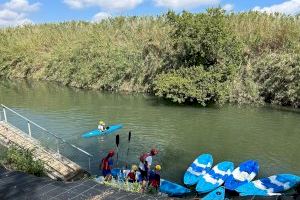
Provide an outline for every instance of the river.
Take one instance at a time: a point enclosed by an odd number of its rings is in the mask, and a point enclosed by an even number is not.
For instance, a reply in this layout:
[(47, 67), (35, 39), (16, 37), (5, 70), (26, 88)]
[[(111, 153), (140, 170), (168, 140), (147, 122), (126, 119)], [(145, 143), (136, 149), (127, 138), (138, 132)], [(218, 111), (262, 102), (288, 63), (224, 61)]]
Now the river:
[[(226, 105), (222, 107), (213, 106), (205, 108), (197, 106), (183, 106), (171, 104), (155, 97), (141, 94), (125, 94), (76, 89), (63, 86), (53, 83), (21, 81), (13, 81), (1, 80), (0, 85), (0, 103), (12, 108), (68, 141), (80, 147), (94, 155), (91, 166), (93, 174), (99, 174), (98, 166), (101, 158), (106, 155), (109, 150), (115, 147), (115, 134), (105, 137), (104, 141), (100, 138), (82, 139), (81, 134), (97, 127), (98, 120), (102, 120), (110, 124), (122, 123), (125, 127), (119, 132), (120, 136), (119, 159), (114, 161), (119, 167), (138, 162), (139, 155), (153, 147), (159, 148), (160, 153), (154, 158), (154, 162), (162, 165), (162, 177), (181, 183), (184, 172), (189, 164), (201, 153), (210, 153), (214, 156), (214, 164), (226, 160), (234, 162), (236, 166), (241, 162), (250, 159), (256, 159), (260, 165), (259, 178), (277, 173), (293, 173), (300, 176), (300, 110), (268, 106), (259, 107)], [(71, 159), (86, 167), (87, 167), (87, 158), (66, 145), (62, 145), (62, 151)], [(44, 144), (50, 148), (55, 148), (54, 138), (48, 136), (43, 132), (33, 128), (33, 136), (42, 139)], [(17, 122), (22, 129), (26, 130), (26, 122), (11, 116), (8, 112), (8, 118)], [(132, 138), (129, 146), (127, 141), (128, 131), (132, 131)], [(128, 147), (130, 152), (127, 157)]]

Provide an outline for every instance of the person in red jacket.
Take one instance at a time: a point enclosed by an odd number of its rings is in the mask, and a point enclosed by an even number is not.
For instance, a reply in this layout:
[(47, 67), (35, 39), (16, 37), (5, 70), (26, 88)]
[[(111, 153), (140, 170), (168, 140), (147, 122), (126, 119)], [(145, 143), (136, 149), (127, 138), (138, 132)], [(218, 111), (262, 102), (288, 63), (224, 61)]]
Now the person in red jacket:
[(102, 159), (101, 164), (102, 175), (105, 177), (105, 181), (110, 181), (112, 178), (111, 172), (113, 164), (113, 157), (115, 153), (114, 150), (111, 150), (106, 157)]
[(158, 192), (159, 191), (160, 183), (160, 173), (161, 167), (160, 165), (156, 165), (154, 170), (151, 170), (149, 174), (149, 178), (148, 187), (150, 191), (153, 191), (154, 188), (155, 192)]

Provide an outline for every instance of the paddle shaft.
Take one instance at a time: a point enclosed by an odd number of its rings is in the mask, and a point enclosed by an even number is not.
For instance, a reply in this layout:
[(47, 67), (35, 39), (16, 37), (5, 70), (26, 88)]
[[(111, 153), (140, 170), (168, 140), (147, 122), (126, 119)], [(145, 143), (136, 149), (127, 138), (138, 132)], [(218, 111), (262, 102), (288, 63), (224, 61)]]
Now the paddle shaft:
[(126, 159), (126, 168), (128, 168), (128, 158), (130, 145), (131, 135), (131, 131), (129, 131), (128, 136), (128, 145)]
[(119, 147), (118, 147), (120, 142), (120, 138), (118, 133), (116, 136), (116, 140), (117, 152), (117, 163), (116, 161), (117, 165), (118, 167), (118, 153)]

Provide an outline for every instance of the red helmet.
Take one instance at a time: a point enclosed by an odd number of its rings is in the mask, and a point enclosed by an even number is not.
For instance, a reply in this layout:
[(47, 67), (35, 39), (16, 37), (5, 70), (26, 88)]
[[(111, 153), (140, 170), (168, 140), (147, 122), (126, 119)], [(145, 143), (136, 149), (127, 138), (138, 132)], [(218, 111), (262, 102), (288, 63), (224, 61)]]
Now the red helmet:
[(154, 148), (153, 149), (152, 148), (150, 152), (153, 156), (154, 155), (158, 154), (158, 150)]
[(114, 150), (110, 150), (108, 154), (108, 157), (113, 157), (115, 153), (115, 151)]

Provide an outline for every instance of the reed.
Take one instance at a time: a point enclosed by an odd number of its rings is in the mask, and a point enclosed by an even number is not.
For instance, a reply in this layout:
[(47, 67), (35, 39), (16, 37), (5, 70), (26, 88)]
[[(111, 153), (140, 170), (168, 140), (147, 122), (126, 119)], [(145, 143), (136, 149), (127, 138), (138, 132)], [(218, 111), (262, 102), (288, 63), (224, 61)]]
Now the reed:
[[(199, 84), (190, 88), (195, 89), (192, 93), (196, 98), (200, 97), (199, 103), (207, 105), (206, 98), (213, 102), (217, 102), (222, 98), (222, 102), (257, 103), (264, 101), (283, 105), (292, 105), (298, 108), (300, 91), (296, 77), (286, 82), (288, 90), (283, 92), (278, 88), (266, 96), (268, 78), (262, 79), (258, 73), (262, 69), (266, 75), (265, 77), (274, 78), (275, 69), (270, 66), (281, 66), (281, 76), (285, 81), (291, 77), (295, 77), (300, 64), (297, 56), (300, 52), (300, 16), (272, 15), (256, 12), (235, 13), (229, 14), (222, 12), (219, 16), (221, 21), (215, 19), (209, 23), (210, 11), (206, 13), (194, 14), (188, 13), (181, 24), (185, 30), (191, 29), (191, 32), (176, 32), (182, 37), (186, 37), (185, 43), (190, 42), (190, 48), (183, 50), (175, 47), (180, 38), (173, 37), (176, 27), (170, 21), (168, 14), (155, 17), (118, 17), (97, 23), (77, 21), (31, 25), (20, 27), (0, 29), (0, 76), (7, 78), (23, 78), (39, 80), (54, 81), (67, 85), (80, 88), (100, 89), (114, 91), (130, 91), (155, 93), (167, 98), (171, 96), (176, 102), (185, 103), (181, 96), (190, 101), (193, 97), (189, 96), (190, 91), (186, 91), (184, 95), (169, 93), (174, 85), (162, 81), (174, 80), (172, 74), (180, 80), (180, 76), (173, 69), (177, 69), (182, 72), (179, 68), (200, 67), (206, 70), (211, 66), (210, 60), (214, 60), (213, 65), (218, 66), (217, 75), (222, 75), (215, 84), (207, 79), (206, 82), (210, 88), (220, 85), (216, 94), (219, 98), (215, 99), (210, 89), (207, 93), (195, 77), (191, 82)], [(195, 62), (185, 62), (190, 60), (186, 53), (198, 51), (197, 45), (201, 41), (206, 41), (202, 43), (208, 51), (201, 51), (202, 59), (210, 62), (200, 62), (195, 55)], [(204, 37), (207, 30), (211, 30), (222, 27), (227, 29), (220, 35), (214, 35), (212, 30), (209, 36), (212, 40)], [(194, 35), (184, 33), (196, 33), (202, 30), (200, 40), (195, 39)], [(165, 86), (169, 84), (171, 88), (165, 87), (160, 90), (157, 85)], [(211, 25), (205, 27), (204, 20)], [(294, 69), (290, 73), (284, 70)], [(202, 78), (208, 72), (203, 71)], [(192, 18), (195, 23), (188, 23)], [(213, 41), (218, 40), (218, 47)], [(222, 22), (224, 26), (219, 26)]]

